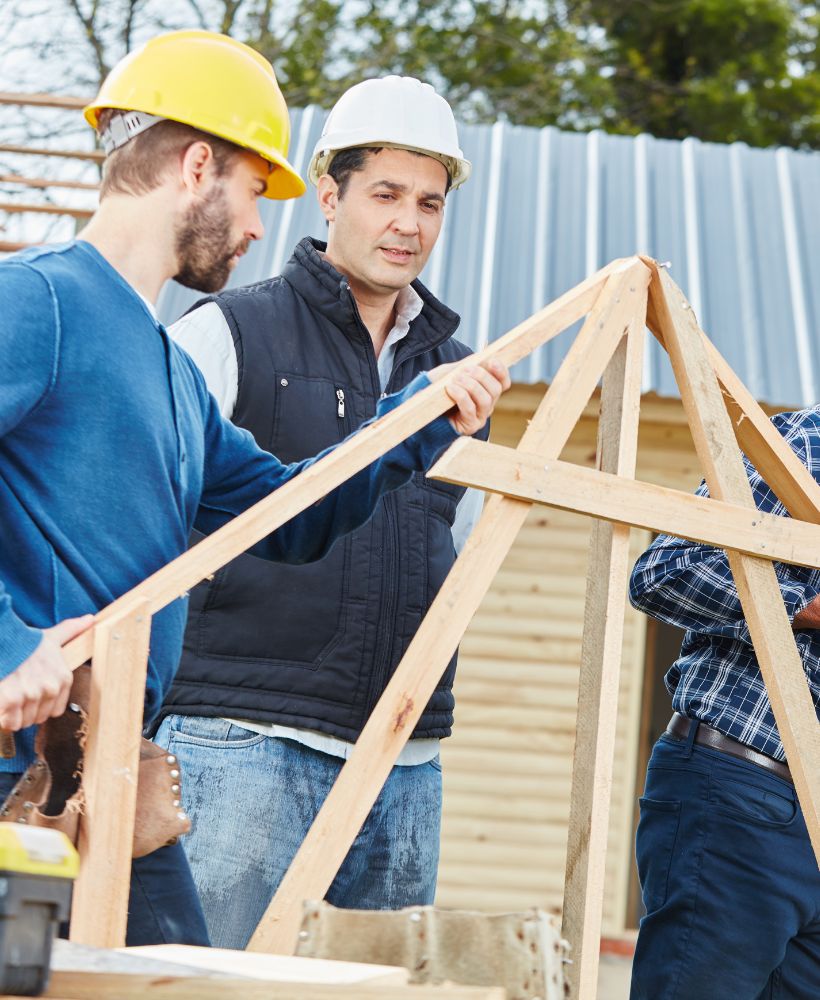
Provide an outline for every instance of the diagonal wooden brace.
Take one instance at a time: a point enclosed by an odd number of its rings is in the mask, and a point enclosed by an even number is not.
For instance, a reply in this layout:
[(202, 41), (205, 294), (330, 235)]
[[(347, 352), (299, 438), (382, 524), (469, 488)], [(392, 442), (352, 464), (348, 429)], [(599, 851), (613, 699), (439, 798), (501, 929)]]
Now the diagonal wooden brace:
[[(304, 898), (323, 898), (469, 623), (526, 518), (531, 505), (502, 497), (491, 497), (481, 519), (444, 584), (367, 723), (249, 945), (249, 950), (290, 953), (294, 946)], [(520, 443), (522, 447), (558, 457), (605, 367), (645, 296), (649, 272), (640, 262), (634, 262), (611, 276)]]
[[(775, 718), (796, 787), (815, 854), (820, 862), (820, 725), (772, 563), (728, 550), (727, 555)], [(730, 419), (721, 394), (710, 352), (690, 305), (665, 270), (654, 270), (651, 289), (653, 317), (671, 361), (711, 496), (753, 509), (755, 504)], [(776, 493), (785, 487), (805, 515), (819, 490), (805, 485), (805, 477), (796, 473), (779, 474), (774, 457), (783, 457), (782, 469), (794, 468), (796, 459), (784, 442), (764, 433), (759, 406), (744, 403), (759, 419), (749, 438), (753, 446), (748, 457), (771, 477), (768, 481)]]
[[(445, 388), (464, 368), (496, 358), (511, 366), (547, 342), (590, 311), (609, 278), (647, 267), (635, 257), (613, 262), (479, 352), (463, 360), (445, 376), (411, 398), (406, 403), (345, 441), (334, 451), (190, 549), (102, 610), (96, 617), (95, 625), (130, 612), (143, 601), (147, 601), (149, 613), (156, 613), (302, 511), (317, 502), (342, 483), (453, 406)], [(75, 668), (91, 658), (94, 628), (62, 647), (68, 666)]]

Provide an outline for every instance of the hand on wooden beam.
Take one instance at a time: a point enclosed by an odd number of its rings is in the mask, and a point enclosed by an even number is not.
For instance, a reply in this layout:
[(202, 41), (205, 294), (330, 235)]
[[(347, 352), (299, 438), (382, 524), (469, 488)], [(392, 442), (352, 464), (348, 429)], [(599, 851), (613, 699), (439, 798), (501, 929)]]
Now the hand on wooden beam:
[[(491, 414), (501, 394), (510, 388), (511, 382), (507, 366), (499, 360), (489, 360), (480, 365), (474, 365), (463, 369), (445, 384), (445, 390), (456, 406), (446, 414), (453, 428), (461, 435), (472, 435), (482, 428)], [(446, 377), (451, 370), (463, 363), (455, 362), (438, 366), (427, 374), (432, 382)]]
[(0, 682), (0, 726), (7, 730), (16, 731), (31, 725), (45, 722), (48, 718), (60, 716), (64, 713), (74, 674), (60, 652), (62, 646), (86, 630), (94, 621), (92, 614), (77, 618), (67, 619), (43, 631), (43, 639), (33, 653)]

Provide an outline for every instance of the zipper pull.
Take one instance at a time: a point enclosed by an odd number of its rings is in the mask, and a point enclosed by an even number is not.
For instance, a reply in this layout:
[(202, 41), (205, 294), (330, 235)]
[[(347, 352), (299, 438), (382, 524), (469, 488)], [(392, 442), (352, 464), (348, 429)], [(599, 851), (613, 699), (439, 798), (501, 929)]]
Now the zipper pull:
[(340, 388), (336, 390), (337, 404), (337, 414), (338, 418), (343, 419), (345, 415), (345, 397), (343, 389)]

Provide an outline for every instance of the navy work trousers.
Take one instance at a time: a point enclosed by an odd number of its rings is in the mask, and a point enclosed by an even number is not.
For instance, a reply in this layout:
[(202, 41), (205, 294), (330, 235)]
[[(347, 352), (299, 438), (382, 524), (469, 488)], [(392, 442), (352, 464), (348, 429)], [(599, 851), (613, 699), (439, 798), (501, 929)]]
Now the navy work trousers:
[(818, 1000), (820, 996), (820, 874), (793, 785), (758, 766), (693, 743), (696, 729), (694, 724), (686, 741), (663, 735), (653, 750), (640, 809), (636, 854), (646, 914), (641, 922), (633, 969), (631, 1000)]

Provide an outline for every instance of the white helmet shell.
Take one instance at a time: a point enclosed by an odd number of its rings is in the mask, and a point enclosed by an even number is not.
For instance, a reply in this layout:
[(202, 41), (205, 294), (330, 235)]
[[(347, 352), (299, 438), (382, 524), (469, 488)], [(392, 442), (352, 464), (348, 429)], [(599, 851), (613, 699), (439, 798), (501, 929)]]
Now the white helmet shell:
[(309, 179), (314, 185), (327, 170), (335, 154), (344, 149), (363, 146), (383, 146), (419, 152), (440, 160), (448, 172), (454, 190), (470, 177), (471, 165), (459, 147), (456, 123), (450, 106), (430, 85), (415, 78), (392, 75), (381, 78), (366, 80), (352, 87), (341, 96), (328, 115), (322, 134), (314, 149), (308, 170)]

